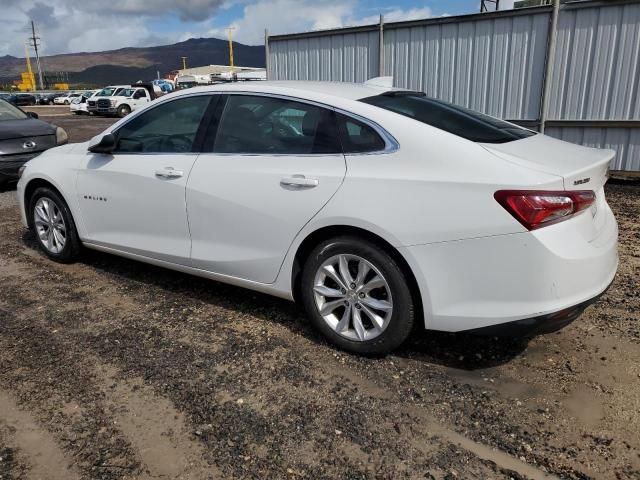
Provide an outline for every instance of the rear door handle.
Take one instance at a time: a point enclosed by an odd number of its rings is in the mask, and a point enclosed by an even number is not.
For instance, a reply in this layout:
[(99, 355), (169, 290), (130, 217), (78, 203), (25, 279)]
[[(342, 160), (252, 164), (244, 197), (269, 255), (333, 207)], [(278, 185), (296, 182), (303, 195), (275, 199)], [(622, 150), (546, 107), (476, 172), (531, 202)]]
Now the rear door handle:
[(164, 169), (158, 170), (155, 173), (156, 176), (162, 178), (168, 179), (179, 178), (183, 176), (183, 171), (177, 170), (172, 167), (165, 167)]
[(285, 187), (302, 188), (313, 188), (319, 185), (319, 180), (315, 178), (307, 178), (303, 175), (294, 175), (292, 176), (281, 179), (280, 184)]

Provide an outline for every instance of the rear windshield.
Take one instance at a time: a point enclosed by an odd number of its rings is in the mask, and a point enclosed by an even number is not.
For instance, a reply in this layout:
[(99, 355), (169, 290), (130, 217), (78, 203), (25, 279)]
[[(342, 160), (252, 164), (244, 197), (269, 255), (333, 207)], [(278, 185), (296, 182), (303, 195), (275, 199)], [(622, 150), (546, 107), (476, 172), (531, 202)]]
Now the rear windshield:
[(366, 98), (360, 100), (360, 101), (403, 115), (469, 140), (481, 143), (504, 143), (536, 135), (530, 131), (469, 109), (431, 98), (419, 93), (391, 92)]

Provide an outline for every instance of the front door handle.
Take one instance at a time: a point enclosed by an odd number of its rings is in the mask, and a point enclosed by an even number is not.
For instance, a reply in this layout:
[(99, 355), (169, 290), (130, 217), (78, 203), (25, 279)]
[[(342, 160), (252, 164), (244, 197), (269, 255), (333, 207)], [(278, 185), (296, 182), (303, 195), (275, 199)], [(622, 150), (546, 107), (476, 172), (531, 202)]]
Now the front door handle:
[(172, 167), (165, 167), (164, 169), (158, 170), (155, 173), (156, 176), (162, 178), (166, 179), (170, 179), (179, 178), (183, 176), (183, 171), (177, 170)]
[(285, 187), (302, 188), (313, 188), (319, 185), (319, 180), (315, 178), (307, 178), (303, 175), (294, 175), (292, 176), (281, 179), (280, 184)]

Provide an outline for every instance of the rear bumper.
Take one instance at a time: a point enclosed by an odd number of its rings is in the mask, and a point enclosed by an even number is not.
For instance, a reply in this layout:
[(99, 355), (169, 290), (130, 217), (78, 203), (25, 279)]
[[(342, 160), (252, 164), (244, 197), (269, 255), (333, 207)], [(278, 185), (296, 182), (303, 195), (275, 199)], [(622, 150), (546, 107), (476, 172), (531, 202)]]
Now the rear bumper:
[(505, 337), (530, 337), (555, 332), (567, 326), (582, 315), (585, 310), (599, 299), (606, 291), (609, 287), (605, 291), (591, 299), (574, 306), (569, 307), (554, 313), (526, 319), (513, 321), (495, 325), (464, 331), (466, 333), (475, 335)]
[(603, 226), (593, 239), (582, 225), (591, 220), (587, 215), (531, 232), (527, 232), (399, 248), (414, 272), (421, 294), (424, 310), (425, 328), (451, 332), (469, 331), (489, 333), (491, 327), (523, 333), (539, 333), (560, 328), (578, 317), (583, 310), (608, 288), (614, 277), (618, 266), (617, 243), (618, 230), (615, 218), (607, 204), (603, 202), (601, 214), (606, 216)]

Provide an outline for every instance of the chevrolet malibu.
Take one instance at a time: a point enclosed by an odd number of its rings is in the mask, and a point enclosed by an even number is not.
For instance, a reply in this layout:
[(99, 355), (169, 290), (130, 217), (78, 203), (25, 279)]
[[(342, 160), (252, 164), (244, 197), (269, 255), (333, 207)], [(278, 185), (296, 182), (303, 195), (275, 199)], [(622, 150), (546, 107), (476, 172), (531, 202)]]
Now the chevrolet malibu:
[(267, 82), (201, 87), (170, 94), (125, 118), (88, 142), (52, 148), (26, 164), (17, 191), (25, 226), (34, 231), (41, 250), (52, 260), (69, 263), (79, 257), (83, 246), (301, 302), (313, 324), (333, 345), (362, 354), (382, 354), (400, 346), (417, 324), (433, 330), (529, 336), (556, 330), (574, 320), (611, 283), (617, 268), (617, 223), (603, 195), (608, 166), (615, 152), (573, 145), (415, 92), (389, 88), (380, 80), (361, 84), (298, 82)]

